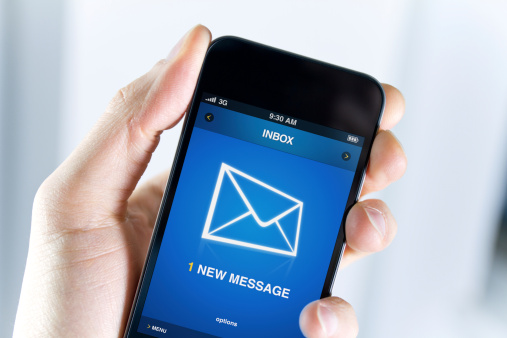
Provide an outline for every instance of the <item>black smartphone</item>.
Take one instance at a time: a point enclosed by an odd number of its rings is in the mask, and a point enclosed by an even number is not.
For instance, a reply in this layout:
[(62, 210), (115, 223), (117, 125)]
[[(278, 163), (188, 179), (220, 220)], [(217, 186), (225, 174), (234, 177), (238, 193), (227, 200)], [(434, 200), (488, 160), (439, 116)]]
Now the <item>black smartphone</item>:
[(347, 213), (359, 196), (373, 140), (378, 129), (385, 101), (382, 86), (370, 76), (235, 37), (222, 37), (212, 42), (206, 55), (182, 133), (126, 331), (125, 337), (302, 337), (298, 322), (301, 310), (310, 302), (330, 295), (335, 275), (345, 243), (344, 222)]

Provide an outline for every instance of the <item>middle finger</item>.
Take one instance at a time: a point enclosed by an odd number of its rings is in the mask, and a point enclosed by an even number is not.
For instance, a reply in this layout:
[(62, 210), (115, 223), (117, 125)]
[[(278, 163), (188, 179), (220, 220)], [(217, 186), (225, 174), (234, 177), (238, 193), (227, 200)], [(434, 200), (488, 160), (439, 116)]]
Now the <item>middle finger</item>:
[(371, 152), (370, 159), (362, 191), (361, 196), (377, 191), (381, 190), (402, 177), (407, 167), (407, 161), (405, 153), (400, 143), (391, 131), (380, 131), (377, 135), (374, 141)]

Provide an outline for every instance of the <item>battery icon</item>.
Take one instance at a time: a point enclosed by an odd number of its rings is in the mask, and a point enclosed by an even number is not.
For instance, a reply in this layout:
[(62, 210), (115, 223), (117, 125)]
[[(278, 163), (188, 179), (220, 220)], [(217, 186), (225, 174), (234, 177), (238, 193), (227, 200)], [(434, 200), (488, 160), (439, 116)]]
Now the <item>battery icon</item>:
[(354, 143), (356, 143), (360, 140), (359, 139), (357, 136), (349, 135), (348, 134), (347, 141)]

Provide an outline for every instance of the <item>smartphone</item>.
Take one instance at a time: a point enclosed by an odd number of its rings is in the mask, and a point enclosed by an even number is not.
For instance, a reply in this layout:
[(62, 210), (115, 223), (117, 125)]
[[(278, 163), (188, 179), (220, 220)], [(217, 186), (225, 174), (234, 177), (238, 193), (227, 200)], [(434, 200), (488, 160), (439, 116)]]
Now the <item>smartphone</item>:
[(382, 86), (370, 76), (236, 37), (223, 37), (213, 41), (208, 49), (184, 125), (179, 144), (126, 330), (125, 337), (303, 337), (298, 324), (300, 312), (309, 303), (320, 298), (330, 296), (335, 275), (345, 244), (344, 222), (348, 211), (359, 197), (373, 140), (379, 127), (385, 100)]

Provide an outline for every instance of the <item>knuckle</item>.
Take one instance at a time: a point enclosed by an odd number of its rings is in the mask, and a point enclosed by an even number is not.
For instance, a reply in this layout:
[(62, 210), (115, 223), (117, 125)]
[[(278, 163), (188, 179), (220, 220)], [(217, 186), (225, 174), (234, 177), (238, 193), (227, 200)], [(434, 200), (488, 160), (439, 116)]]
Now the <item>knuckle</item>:
[(123, 87), (119, 89), (113, 97), (112, 102), (113, 104), (120, 105), (126, 105), (130, 102), (133, 90), (133, 84), (129, 84), (129, 85)]
[(33, 205), (35, 209), (43, 205), (45, 201), (48, 194), (48, 187), (47, 179), (43, 181), (43, 182), (39, 187), (36, 192), (34, 197), (34, 201)]
[(35, 195), (34, 200), (33, 206), (34, 212), (44, 211), (46, 215), (50, 213), (57, 208), (65, 205), (67, 199), (66, 196), (67, 189), (65, 184), (59, 178), (57, 172), (54, 173), (44, 180), (37, 190)]
[(144, 76), (119, 89), (113, 97), (107, 110), (110, 111), (129, 111), (131, 112), (140, 110), (147, 95), (150, 87), (144, 80)]
[(169, 62), (165, 59), (161, 59), (154, 65), (153, 69), (157, 69), (166, 65)]

